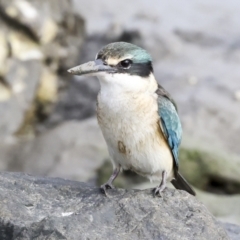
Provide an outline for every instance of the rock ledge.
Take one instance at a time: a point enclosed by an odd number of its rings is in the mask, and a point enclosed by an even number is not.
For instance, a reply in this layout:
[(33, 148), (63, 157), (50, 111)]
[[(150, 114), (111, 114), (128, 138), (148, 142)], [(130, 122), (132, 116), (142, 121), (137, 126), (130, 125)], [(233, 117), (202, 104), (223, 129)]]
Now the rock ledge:
[(109, 190), (109, 196), (107, 197), (100, 193), (99, 189), (83, 183), (55, 178), (47, 178), (35, 177), (20, 173), (14, 173), (2, 172), (0, 175), (0, 239), (4, 240), (17, 239), (69, 239), (73, 240), (86, 239), (173, 239), (196, 239), (229, 239), (227, 235), (222, 227), (207, 210), (206, 208), (193, 197), (183, 191), (168, 189), (164, 192), (163, 198), (153, 197), (150, 190)]

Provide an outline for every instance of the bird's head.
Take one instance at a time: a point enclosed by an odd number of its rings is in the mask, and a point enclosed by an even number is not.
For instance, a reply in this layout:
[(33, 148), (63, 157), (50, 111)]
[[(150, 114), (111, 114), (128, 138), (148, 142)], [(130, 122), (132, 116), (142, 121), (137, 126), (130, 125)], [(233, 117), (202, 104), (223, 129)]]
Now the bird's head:
[(98, 53), (95, 60), (83, 64), (72, 68), (67, 71), (74, 75), (83, 75), (96, 76), (99, 78), (101, 85), (117, 85), (121, 87), (125, 88), (129, 90), (137, 90), (140, 88), (146, 88), (149, 81), (148, 81), (152, 76), (153, 71), (152, 64), (151, 56), (147, 52), (147, 51), (135, 45), (129, 43), (123, 42), (114, 42), (116, 43), (111, 43), (102, 48)]

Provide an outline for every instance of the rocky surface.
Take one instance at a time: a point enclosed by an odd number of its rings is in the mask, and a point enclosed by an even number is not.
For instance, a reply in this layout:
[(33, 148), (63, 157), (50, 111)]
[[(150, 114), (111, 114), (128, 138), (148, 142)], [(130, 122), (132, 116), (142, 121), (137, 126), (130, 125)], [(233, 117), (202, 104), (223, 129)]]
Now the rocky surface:
[[(19, 171), (26, 172), (37, 175), (57, 177), (61, 177), (74, 180), (89, 182), (96, 185), (100, 185), (107, 181), (112, 171), (112, 164), (110, 163), (106, 145), (95, 117), (80, 122), (76, 121), (69, 121), (61, 124), (57, 127), (42, 134), (34, 139), (24, 141), (20, 141), (14, 138), (4, 142), (0, 141), (0, 166), (1, 170), (10, 171)], [(217, 167), (217, 162), (219, 159), (200, 152), (192, 152), (185, 149), (181, 149), (180, 154), (181, 158), (180, 167), (181, 172), (185, 175), (189, 182), (200, 189), (221, 194), (231, 193), (235, 195), (219, 195), (198, 191), (197, 198), (203, 202), (214, 216), (223, 221), (240, 224), (240, 210), (239, 206), (240, 198), (236, 193), (239, 193), (239, 182), (233, 180), (237, 180), (238, 174), (230, 174), (239, 170), (238, 165), (234, 162), (225, 165), (223, 160), (219, 163), (221, 167)], [(155, 187), (158, 183), (151, 183), (145, 178), (141, 178), (137, 175), (130, 172), (122, 172), (115, 182), (115, 186), (131, 189), (131, 188), (142, 189), (151, 187)], [(229, 173), (226, 178), (219, 179), (215, 176), (222, 176), (223, 168), (225, 175)]]
[(0, 3), (0, 116), (0, 136), (5, 138), (14, 134), (27, 135), (34, 135), (37, 128), (37, 123), (41, 123), (51, 112), (51, 108), (58, 98), (59, 87), (63, 80), (68, 78), (63, 74), (59, 75), (60, 72), (67, 69), (76, 63), (79, 56), (84, 34), (84, 25), (83, 20), (79, 15), (75, 14), (70, 0), (33, 1), (21, 0), (2, 0)]
[(223, 222), (227, 222), (237, 224), (239, 225), (240, 219), (240, 207), (239, 203), (240, 201), (240, 194), (228, 195), (218, 195), (197, 190), (197, 197), (200, 201), (204, 203), (204, 204), (211, 213), (218, 219)]
[(231, 240), (239, 240), (240, 238), (240, 226), (238, 225), (227, 223), (222, 223), (223, 228), (224, 227), (228, 234)]
[[(40, 81), (42, 66), (40, 62), (36, 60), (21, 61), (17, 59), (9, 59), (9, 69), (5, 76), (2, 86), (0, 81), (0, 93), (2, 99), (0, 101), (0, 116), (1, 114), (0, 123), (0, 136), (5, 137), (11, 135), (19, 130), (23, 124), (26, 112), (31, 108), (33, 103), (38, 86)], [(8, 91), (9, 94), (4, 95), (1, 91)]]
[(199, 202), (192, 196), (183, 191), (171, 190), (167, 189), (164, 193), (163, 198), (153, 197), (150, 190), (141, 191), (137, 190), (126, 191), (121, 189), (109, 191), (108, 197), (100, 193), (99, 189), (80, 182), (67, 181), (62, 179), (55, 179), (34, 177), (24, 174), (1, 172), (0, 177), (0, 238), (5, 240), (16, 239), (79, 239), (174, 239), (217, 239), (221, 240), (229, 239), (223, 228), (221, 226), (200, 202)]
[(181, 148), (179, 156), (180, 160), (180, 170), (185, 177), (196, 187), (205, 191), (220, 194), (240, 194), (240, 162), (237, 157), (229, 159), (228, 157), (217, 153), (208, 152), (201, 150), (197, 149)]
[(37, 175), (42, 175), (56, 177), (60, 177), (82, 181), (87, 181), (94, 180), (98, 169), (108, 157), (108, 154), (105, 142), (98, 126), (96, 118), (80, 121), (82, 122), (72, 121), (66, 122), (51, 130), (37, 137), (33, 140), (21, 141), (10, 141), (0, 145), (0, 166), (2, 170), (17, 171), (25, 172)]

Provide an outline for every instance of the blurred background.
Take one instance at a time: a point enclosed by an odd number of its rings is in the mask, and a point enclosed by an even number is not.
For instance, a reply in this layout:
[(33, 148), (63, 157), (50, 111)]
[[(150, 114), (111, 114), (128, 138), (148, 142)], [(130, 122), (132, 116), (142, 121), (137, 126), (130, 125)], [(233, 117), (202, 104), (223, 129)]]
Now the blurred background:
[[(67, 178), (99, 185), (107, 180), (112, 170), (106, 146), (97, 123), (95, 115), (95, 105), (99, 84), (97, 79), (74, 78), (67, 73), (67, 69), (94, 58), (99, 49), (106, 44), (115, 41), (127, 41), (147, 49), (152, 56), (155, 75), (160, 84), (169, 91), (177, 103), (184, 131), (180, 154), (180, 170), (187, 179), (197, 190), (197, 196), (218, 219), (228, 222), (240, 224), (240, 27), (240, 2), (236, 0), (221, 1), (217, 0), (161, 0), (134, 0), (130, 1), (90, 0), (0, 0), (0, 171), (21, 171), (36, 175)], [(154, 187), (147, 180), (125, 171), (115, 182), (118, 187), (141, 188)]]

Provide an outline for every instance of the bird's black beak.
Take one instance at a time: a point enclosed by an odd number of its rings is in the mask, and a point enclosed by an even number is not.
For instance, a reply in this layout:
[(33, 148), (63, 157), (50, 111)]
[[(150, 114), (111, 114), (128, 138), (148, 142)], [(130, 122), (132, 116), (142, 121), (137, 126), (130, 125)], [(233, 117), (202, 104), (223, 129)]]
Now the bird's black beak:
[(94, 75), (97, 73), (102, 72), (115, 73), (116, 71), (117, 70), (113, 67), (109, 66), (105, 64), (104, 63), (101, 59), (96, 59), (98, 60), (88, 62), (72, 68), (68, 70), (68, 72), (74, 75)]

